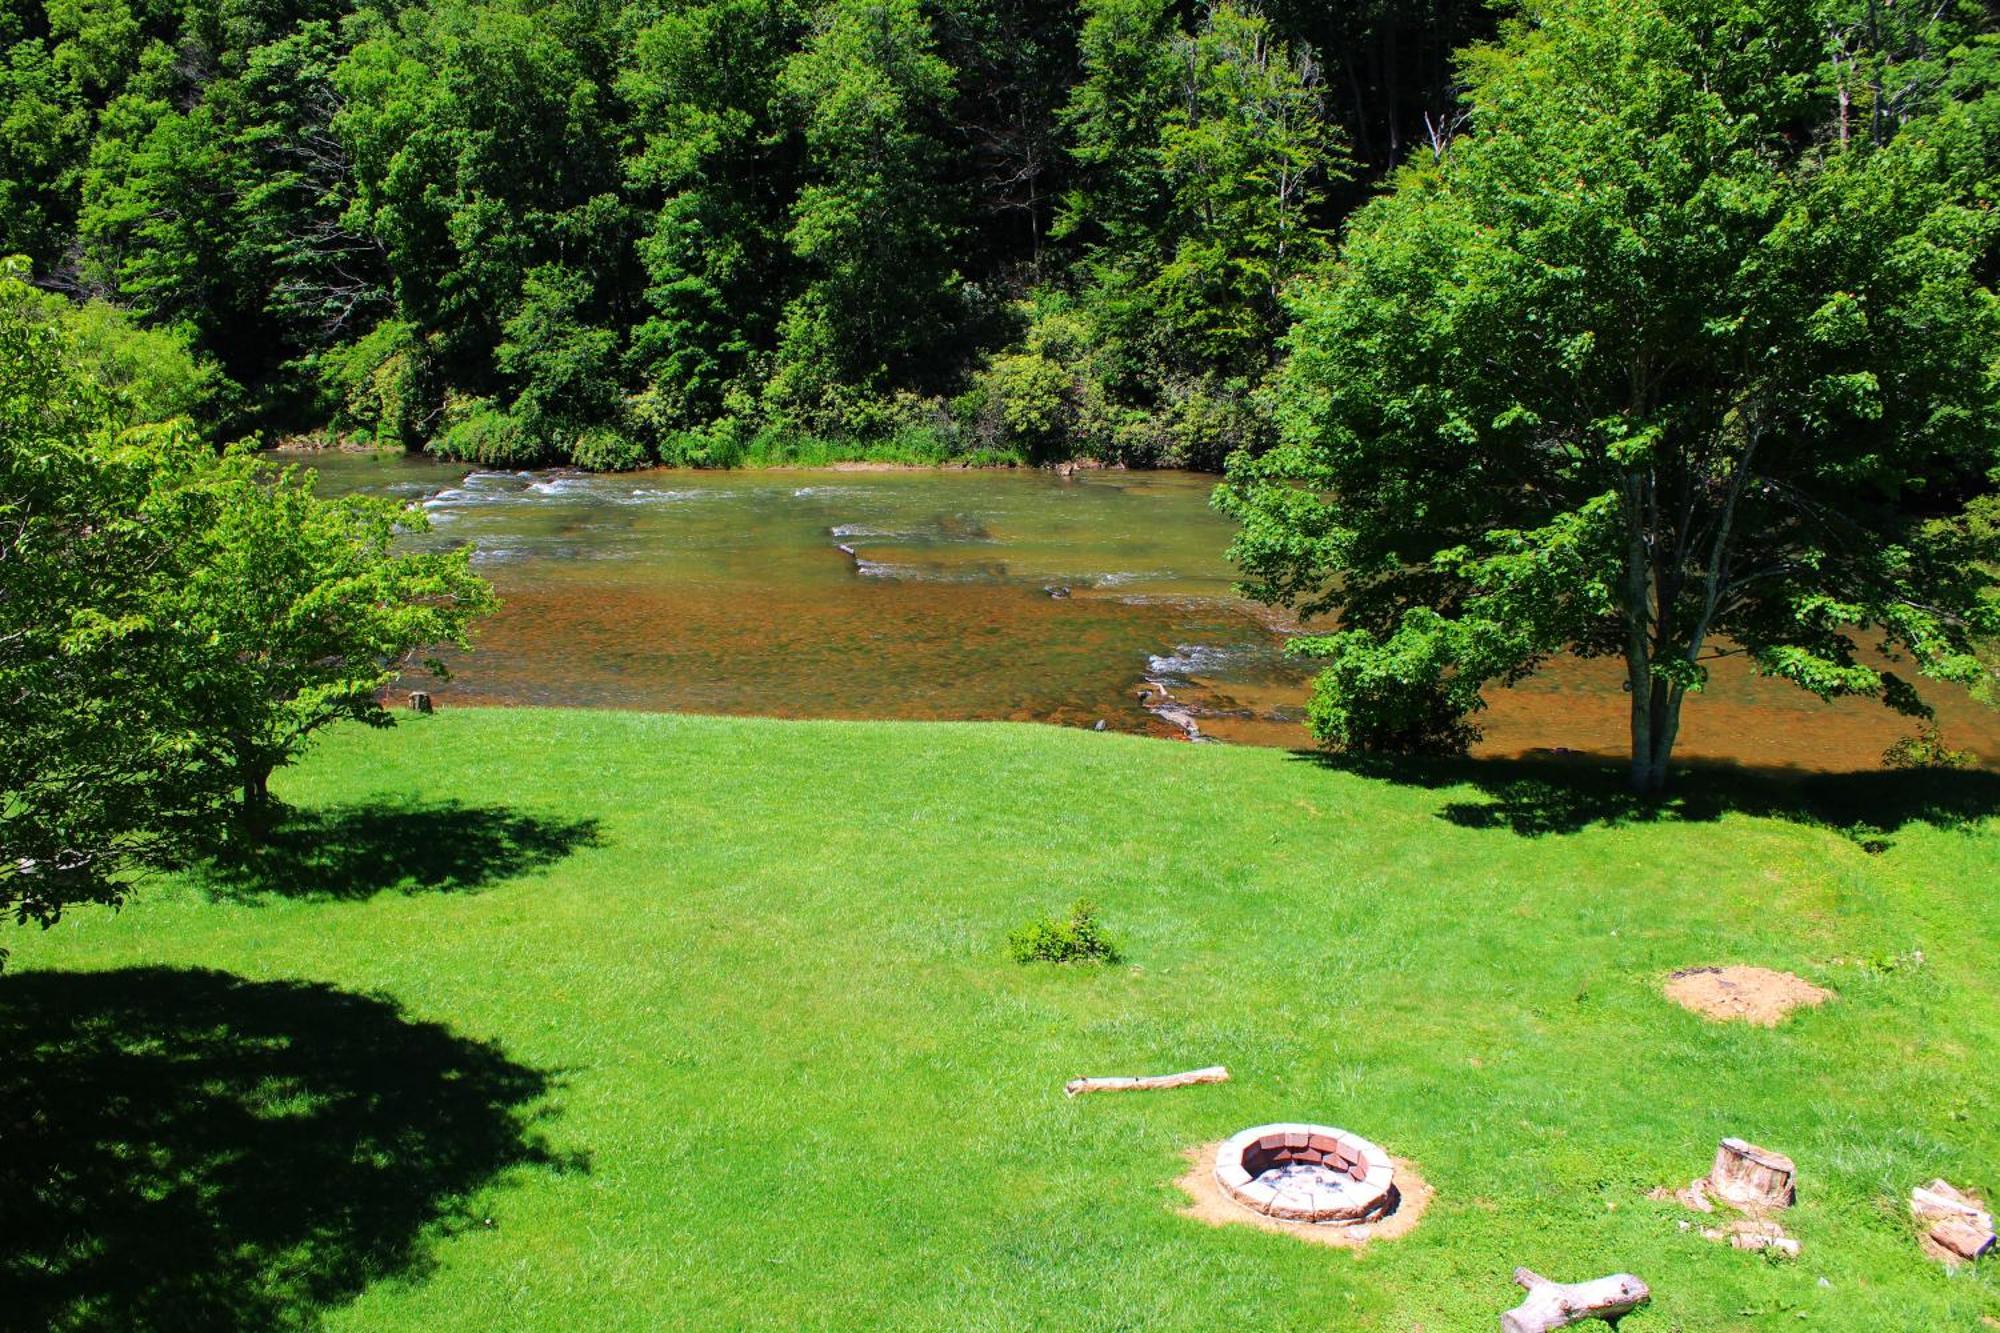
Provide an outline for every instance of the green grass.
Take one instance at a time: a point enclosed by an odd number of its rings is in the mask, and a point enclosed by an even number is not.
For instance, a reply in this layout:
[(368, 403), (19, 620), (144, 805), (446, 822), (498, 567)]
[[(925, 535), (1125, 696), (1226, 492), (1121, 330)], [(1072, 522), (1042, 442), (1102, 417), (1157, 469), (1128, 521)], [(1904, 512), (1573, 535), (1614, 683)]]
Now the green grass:
[[(1969, 1329), (2000, 1315), (1999, 1264), (1952, 1277), (1919, 1255), (1902, 1199), (1934, 1175), (1991, 1192), (2000, 1184), (2000, 827), (1891, 819), (1888, 851), (1760, 806), (1650, 822), (1528, 818), (1474, 785), (1397, 785), (1263, 750), (1191, 746), (1029, 726), (797, 723), (562, 711), (452, 711), (384, 733), (341, 732), (278, 787), (305, 815), (261, 863), (215, 881), (150, 885), (120, 913), (81, 909), (48, 934), (18, 933), (0, 992), (0, 1215), (32, 1221), (35, 1242), (0, 1260), (12, 1305), (72, 1325), (325, 1323), (351, 1329), (765, 1327), (1486, 1329), (1515, 1298), (1515, 1264), (1567, 1281), (1629, 1269), (1656, 1292), (1624, 1333), (1747, 1328)], [(1183, 1149), (1283, 1118), (1336, 1123), (1415, 1161), (1439, 1193), (1413, 1235), (1354, 1254), (1176, 1214)], [(1728, 1133), (1792, 1154), (1802, 1172), (1793, 1264), (1706, 1243), (1647, 1190), (1696, 1177)], [(1704, 1023), (1660, 998), (1669, 969), (1737, 960), (1796, 970), (1839, 996), (1773, 1031)], [(1005, 956), (1009, 931), (1088, 896), (1125, 954), (1114, 968), (1019, 967)], [(1165, 1071), (1226, 1062), (1227, 1085), (1064, 1100), (1068, 1077)]]

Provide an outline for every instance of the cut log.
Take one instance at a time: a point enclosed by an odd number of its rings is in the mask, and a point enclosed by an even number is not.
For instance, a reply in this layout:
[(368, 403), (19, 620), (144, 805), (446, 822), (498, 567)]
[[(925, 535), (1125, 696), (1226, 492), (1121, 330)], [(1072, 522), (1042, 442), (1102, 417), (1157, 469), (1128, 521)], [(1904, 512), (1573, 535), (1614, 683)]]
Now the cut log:
[(1226, 1067), (1215, 1066), (1196, 1070), (1161, 1076), (1082, 1078), (1073, 1079), (1065, 1085), (1064, 1092), (1070, 1097), (1093, 1092), (1135, 1090), (1158, 1090), (1200, 1084), (1222, 1083), (1230, 1078)]
[(431, 695), (424, 691), (411, 691), (408, 696), (408, 707), (418, 713), (429, 714), (434, 710)]
[(1928, 1233), (1931, 1240), (1949, 1253), (1967, 1261), (1974, 1261), (1993, 1251), (1996, 1244), (1996, 1235), (1990, 1227), (1981, 1227), (1972, 1222), (1956, 1219), (1937, 1222)]
[(1555, 1283), (1525, 1268), (1515, 1269), (1514, 1280), (1528, 1291), (1523, 1303), (1499, 1316), (1501, 1333), (1544, 1333), (1589, 1319), (1597, 1319), (1612, 1323), (1650, 1299), (1650, 1290), (1644, 1282), (1631, 1274), (1616, 1274), (1586, 1282), (1569, 1284)]
[(1791, 1207), (1795, 1199), (1795, 1165), (1790, 1158), (1735, 1138), (1725, 1138), (1720, 1142), (1708, 1179), (1709, 1191), (1727, 1202), (1746, 1209)]

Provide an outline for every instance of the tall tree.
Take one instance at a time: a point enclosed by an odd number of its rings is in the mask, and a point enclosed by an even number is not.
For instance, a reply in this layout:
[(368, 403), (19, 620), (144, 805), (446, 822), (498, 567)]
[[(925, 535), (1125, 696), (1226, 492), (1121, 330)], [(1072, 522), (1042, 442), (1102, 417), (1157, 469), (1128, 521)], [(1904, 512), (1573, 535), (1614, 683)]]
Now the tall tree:
[(1060, 116), (1077, 59), (1078, 7), (1069, 0), (943, 0), (938, 23), (941, 51), (955, 71), (953, 164), (967, 194), (976, 252), (1003, 280), (1021, 271), (1042, 278), (1045, 246), (1067, 170)]
[(443, 5), (401, 25), (377, 17), (332, 78), (342, 104), (333, 125), (354, 158), (358, 216), (384, 247), (400, 312), (447, 381), (470, 393), (513, 396), (525, 386), (499, 368), (495, 356), (507, 322), (528, 301), (527, 275), (543, 265), (562, 265), (593, 280), (585, 300), (570, 305), (572, 316), (588, 325), (623, 325), (623, 295), (631, 288), (629, 214), (618, 194), (620, 167), (611, 123), (612, 29), (589, 0), (571, 3)]
[(1814, 79), (1824, 52), (1819, 8), (1802, 0), (1537, 0), (1498, 44), (1468, 57), (1470, 130), (1434, 161), (1424, 155), (1353, 222), (1338, 265), (1300, 303), (1282, 405), (1283, 444), (1264, 458), (1237, 457), (1218, 502), (1243, 524), (1232, 551), (1259, 595), (1342, 621), (1297, 646), (1326, 659), (1311, 710), (1320, 737), (1351, 748), (1463, 744), (1485, 687), (1514, 682), (1557, 653), (1622, 655), (1631, 702), (1631, 783), (1646, 794), (1664, 787), (1684, 704), (1719, 655), (1748, 654), (1760, 670), (1823, 696), (1872, 695), (1908, 713), (1924, 709), (1908, 671), (1942, 681), (1974, 679), (1976, 644), (2000, 631), (1995, 484), (2000, 480), (1996, 299), (1982, 283), (1997, 233), (1984, 191), (2000, 142), (1993, 104), (1948, 100), (1884, 141), (1838, 133), (1835, 92)]
[(778, 83), (786, 58), (804, 29), (805, 15), (790, 0), (715, 0), (674, 5), (640, 33), (620, 82), (641, 147), (626, 168), (630, 186), (653, 203), (649, 229), (638, 245), (647, 275), (646, 318), (633, 334), (632, 356), (644, 374), (652, 410), (666, 428), (698, 427), (722, 414), (729, 389), (742, 385), (754, 354), (770, 349), (791, 268), (785, 232), (799, 168)]
[(0, 14), (0, 254), (24, 254), (46, 269), (58, 262), (74, 226), (74, 176), (86, 128), (85, 118), (42, 36), (26, 34), (19, 13)]
[(1309, 52), (1286, 41), (1263, 15), (1226, 0), (1205, 8), (1191, 31), (1183, 31), (1165, 0), (1095, 0), (1082, 29), (1083, 73), (1067, 109), (1079, 184), (1066, 198), (1057, 230), (1081, 246), (1079, 305), (1092, 335), (1086, 396), (1102, 396), (1126, 417), (1152, 418), (1160, 452), (1195, 466), (1216, 466), (1230, 449), (1265, 433), (1251, 397), (1276, 360), (1276, 343), (1286, 321), (1281, 294), (1325, 252), (1324, 205), (1328, 185), (1346, 176), (1347, 160), (1339, 132), (1326, 119), (1319, 65)]
[(1160, 164), (1170, 196), (1175, 239), (1168, 261), (1151, 281), (1151, 305), (1202, 366), (1254, 376), (1266, 367), (1283, 322), (1282, 295), (1293, 279), (1324, 255), (1324, 234), (1317, 226), (1318, 206), (1328, 182), (1346, 175), (1346, 161), (1338, 133), (1326, 123), (1317, 62), (1278, 37), (1266, 19), (1224, 1), (1208, 10), (1197, 33), (1175, 39), (1176, 104), (1162, 126)]
[(837, 430), (853, 427), (856, 398), (915, 383), (936, 345), (955, 336), (957, 280), (949, 246), (963, 203), (940, 185), (941, 119), (952, 95), (953, 72), (937, 54), (930, 20), (916, 0), (827, 0), (816, 17), (812, 35), (783, 71), (782, 86), (797, 118), (806, 153), (805, 182), (793, 203), (788, 240), (806, 276), (784, 313), (769, 397), (779, 411), (809, 425)]

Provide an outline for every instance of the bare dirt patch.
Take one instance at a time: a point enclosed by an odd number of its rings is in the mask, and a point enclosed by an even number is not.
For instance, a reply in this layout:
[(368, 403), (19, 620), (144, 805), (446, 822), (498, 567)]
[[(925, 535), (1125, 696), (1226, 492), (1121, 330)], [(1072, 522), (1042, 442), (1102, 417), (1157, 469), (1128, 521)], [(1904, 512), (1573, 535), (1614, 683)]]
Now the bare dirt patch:
[(1290, 1221), (1255, 1212), (1227, 1197), (1214, 1175), (1218, 1141), (1189, 1149), (1185, 1154), (1191, 1169), (1175, 1182), (1191, 1201), (1180, 1213), (1210, 1225), (1242, 1224), (1285, 1234), (1302, 1240), (1347, 1249), (1361, 1249), (1373, 1240), (1391, 1240), (1408, 1233), (1417, 1225), (1435, 1192), (1407, 1159), (1392, 1157), (1393, 1183), (1400, 1197), (1394, 1209), (1378, 1220), (1356, 1226)]
[(1767, 1027), (1775, 1026), (1796, 1007), (1815, 1007), (1832, 998), (1833, 993), (1791, 973), (1753, 966), (1735, 965), (1724, 967), (1694, 967), (1672, 973), (1664, 988), (1668, 998), (1703, 1017), (1718, 1021), (1740, 1020)]

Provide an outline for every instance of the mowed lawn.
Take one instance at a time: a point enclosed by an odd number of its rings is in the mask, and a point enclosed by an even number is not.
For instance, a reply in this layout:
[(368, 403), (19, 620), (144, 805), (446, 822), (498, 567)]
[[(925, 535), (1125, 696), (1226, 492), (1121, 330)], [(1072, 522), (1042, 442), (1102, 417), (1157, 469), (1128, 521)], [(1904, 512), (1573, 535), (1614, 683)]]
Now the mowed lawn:
[[(1517, 1299), (1516, 1264), (1568, 1281), (1631, 1270), (1656, 1293), (1625, 1333), (1746, 1328), (1976, 1329), (2000, 1320), (2000, 1260), (1953, 1276), (1919, 1254), (1904, 1198), (1935, 1175), (1994, 1194), (2000, 1181), (2000, 836), (1988, 774), (1949, 780), (1950, 819), (1914, 817), (1913, 778), (1820, 784), (1869, 836), (1786, 815), (1768, 792), (1635, 823), (1575, 789), (1385, 781), (1275, 752), (1010, 725), (790, 723), (598, 712), (455, 710), (384, 732), (341, 731), (276, 786), (301, 814), (261, 864), (216, 878), (148, 884), (121, 913), (81, 908), (50, 933), (18, 929), (0, 989), (1, 1324), (398, 1329), (751, 1327), (1487, 1329)], [(1416, 1163), (1438, 1194), (1414, 1233), (1355, 1254), (1178, 1215), (1184, 1150), (1274, 1119), (1338, 1124)], [(1800, 1166), (1795, 1263), (1710, 1244), (1647, 1190), (1701, 1175), (1725, 1134), (1790, 1153)], [(1838, 996), (1772, 1030), (1704, 1022), (1661, 998), (1669, 970), (1738, 961), (1795, 970)], [(1112, 968), (1019, 967), (1005, 955), (1009, 929), (1086, 896), (1128, 954)], [(1065, 1100), (1065, 1079), (1212, 1065), (1231, 1068), (1227, 1085)]]

